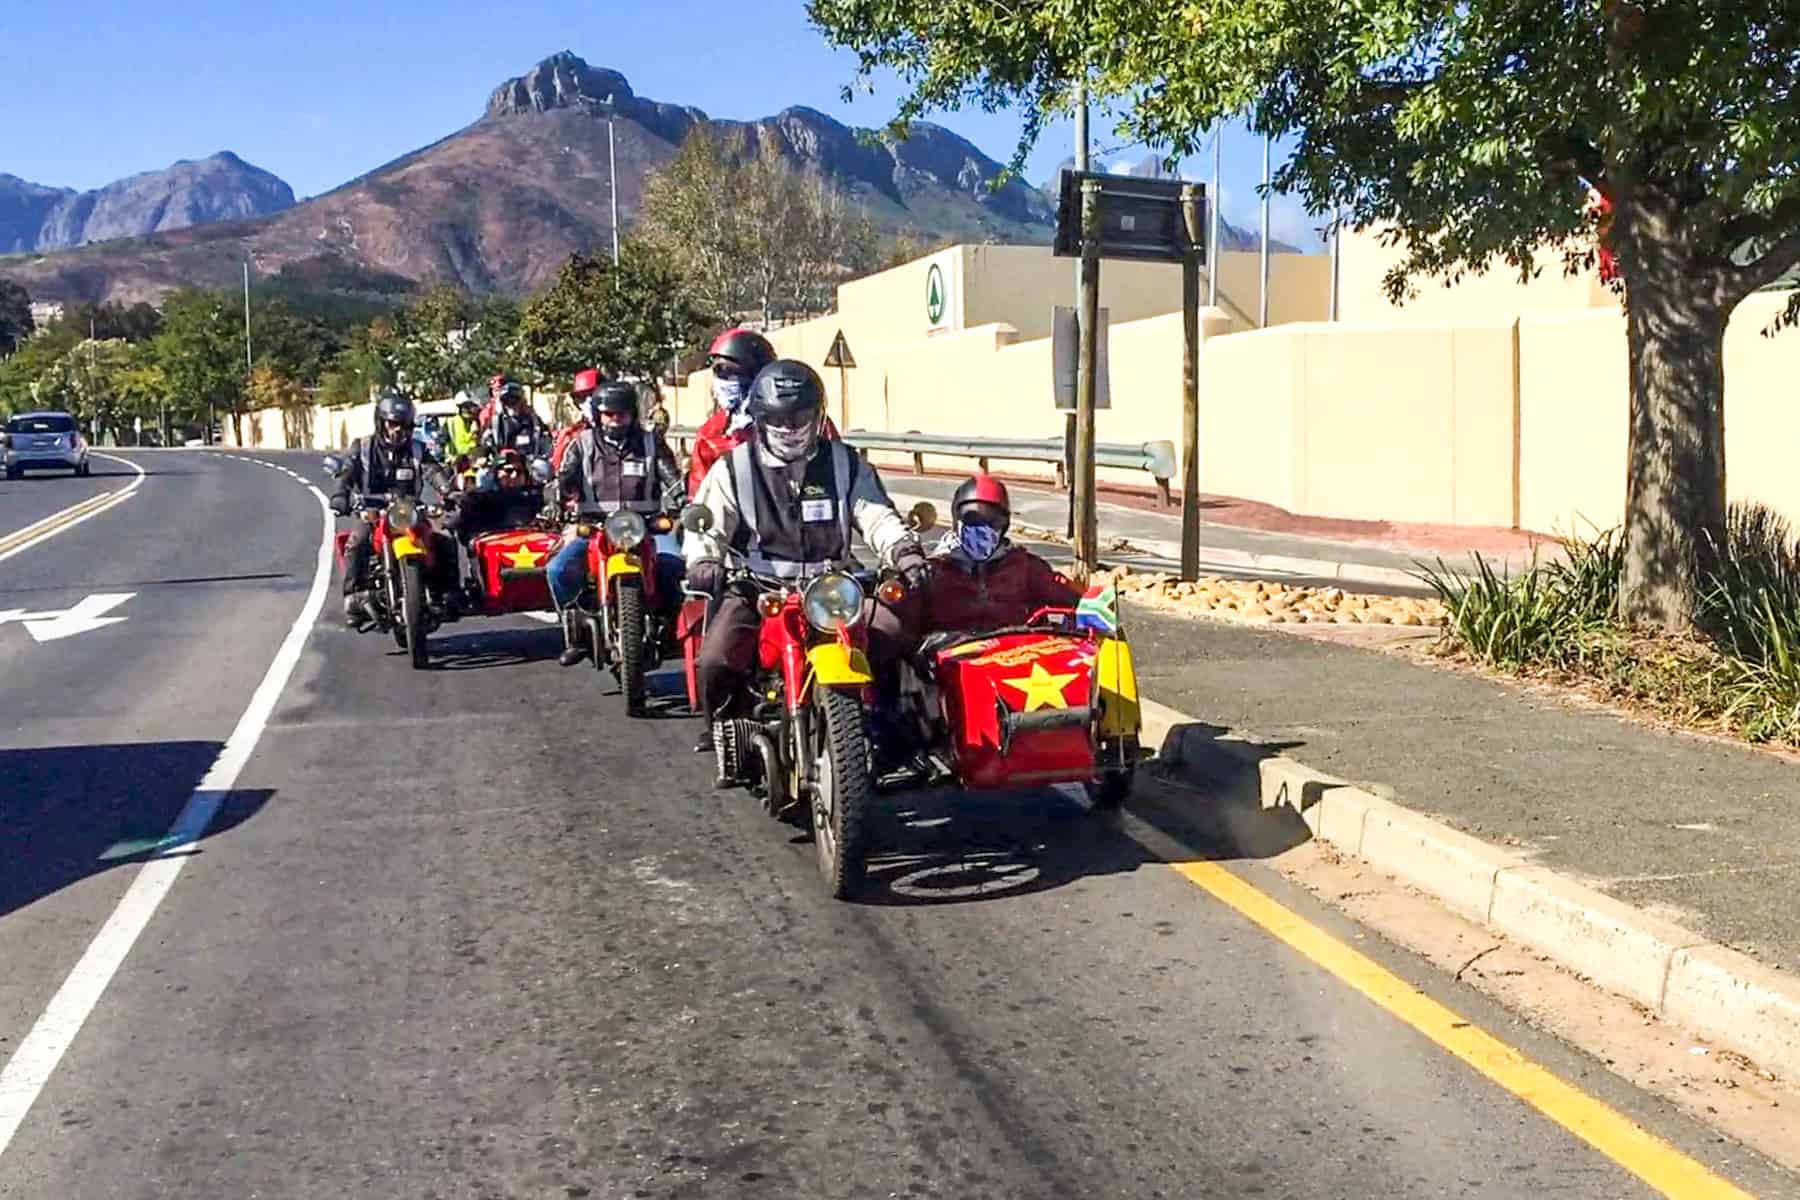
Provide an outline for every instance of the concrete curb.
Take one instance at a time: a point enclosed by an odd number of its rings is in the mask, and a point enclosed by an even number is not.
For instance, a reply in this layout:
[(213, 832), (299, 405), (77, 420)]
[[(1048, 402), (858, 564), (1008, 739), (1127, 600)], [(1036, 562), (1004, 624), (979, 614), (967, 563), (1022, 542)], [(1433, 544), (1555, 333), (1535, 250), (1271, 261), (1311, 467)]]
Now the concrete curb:
[[(1657, 918), (1587, 886), (1285, 756), (1268, 754), (1239, 736), (1210, 737), (1210, 727), (1174, 709), (1144, 700), (1142, 743), (1178, 774), (1213, 791), (1223, 803), (1294, 811), (1315, 837), (1428, 895), (1470, 920), (1520, 941), (1600, 986), (1631, 999), (1659, 1016), (1784, 1077), (1800, 1082), (1800, 982), (1673, 923)], [(1219, 788), (1228, 779), (1241, 781), (1236, 787)]]

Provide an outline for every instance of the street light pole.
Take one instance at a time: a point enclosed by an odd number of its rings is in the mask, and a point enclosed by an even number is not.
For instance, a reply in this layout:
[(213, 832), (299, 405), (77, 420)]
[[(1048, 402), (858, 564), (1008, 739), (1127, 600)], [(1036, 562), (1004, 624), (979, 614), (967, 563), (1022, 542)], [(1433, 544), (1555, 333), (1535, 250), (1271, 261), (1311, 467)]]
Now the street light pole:
[[(1077, 459), (1076, 446), (1078, 440), (1077, 411), (1070, 411), (1066, 417), (1064, 447), (1065, 475), (1069, 488), (1066, 536), (1073, 540), (1076, 534)], [(1085, 72), (1077, 88), (1077, 104), (1075, 112), (1075, 169), (1077, 173), (1090, 171), (1088, 87)], [(1076, 263), (1076, 299), (1077, 329), (1083, 312), (1083, 263), (1078, 259)], [(1083, 366), (1078, 356), (1076, 383), (1079, 390)]]
[(1218, 269), (1221, 258), (1219, 251), (1220, 245), (1221, 196), (1223, 121), (1215, 122), (1212, 182), (1210, 197), (1210, 238), (1208, 243), (1212, 251), (1208, 265), (1209, 293), (1208, 305), (1217, 307), (1219, 297)]
[(1269, 325), (1270, 302), (1269, 292), (1270, 278), (1270, 212), (1271, 198), (1269, 193), (1272, 138), (1265, 133), (1263, 153), (1263, 191), (1261, 209), (1261, 221), (1262, 225), (1260, 270), (1261, 274), (1259, 327), (1265, 328)]
[(609, 110), (608, 121), (609, 167), (611, 214), (611, 234), (613, 266), (618, 267), (620, 254), (619, 245), (618, 205), (614, 124), (614, 117)]

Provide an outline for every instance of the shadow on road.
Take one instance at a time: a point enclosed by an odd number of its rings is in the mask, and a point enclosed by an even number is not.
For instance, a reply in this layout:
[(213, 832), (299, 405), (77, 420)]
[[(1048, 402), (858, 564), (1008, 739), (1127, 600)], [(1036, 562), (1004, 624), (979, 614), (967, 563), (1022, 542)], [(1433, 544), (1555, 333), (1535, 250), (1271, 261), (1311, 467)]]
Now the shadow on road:
[(1050, 890), (1082, 878), (1130, 872), (1157, 859), (1138, 843), (1122, 835), (1107, 815), (1090, 809), (1078, 788), (1032, 788), (974, 794), (941, 787), (894, 797), (887, 817), (880, 824), (880, 847), (869, 863), (869, 884), (860, 901), (877, 906), (913, 906), (970, 902), (1019, 896)]
[[(145, 859), (176, 844), (167, 840), (176, 818), (221, 751), (220, 742), (194, 741), (0, 750), (0, 876), (0, 918), (93, 875)], [(211, 837), (257, 814), (273, 793), (267, 790), (233, 792), (226, 796), (203, 836)]]
[(0, 595), (46, 592), (96, 591), (118, 588), (146, 588), (265, 582), (275, 580), (293, 580), (295, 575), (284, 572), (245, 573), (244, 574), (140, 580), (110, 581), (86, 581), (77, 588), (66, 585), (40, 586), (21, 588), (0, 587)]
[(1229, 738), (1227, 729), (1201, 721), (1172, 726), (1155, 758), (1139, 767), (1140, 797), (1131, 804), (1131, 812), (1165, 836), (1193, 850), (1195, 859), (1271, 858), (1280, 855), (1312, 838), (1300, 813), (1319, 802), (1324, 785), (1311, 781), (1303, 786), (1302, 795), (1279, 807), (1262, 808), (1261, 762), (1305, 745), (1298, 741), (1260, 742)]
[[(440, 632), (428, 639), (433, 669), (457, 671), (513, 666), (556, 660), (562, 649), (560, 633), (553, 629), (496, 629), (477, 632), (449, 634)], [(484, 618), (464, 618), (473, 621)]]

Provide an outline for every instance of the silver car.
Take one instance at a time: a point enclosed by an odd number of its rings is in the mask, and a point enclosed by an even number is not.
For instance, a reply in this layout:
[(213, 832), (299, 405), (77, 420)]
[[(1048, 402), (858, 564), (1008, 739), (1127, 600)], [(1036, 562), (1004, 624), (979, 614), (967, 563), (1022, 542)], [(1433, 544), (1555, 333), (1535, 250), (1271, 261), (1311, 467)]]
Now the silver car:
[(89, 447), (74, 418), (65, 412), (35, 412), (15, 415), (7, 421), (4, 455), (5, 472), (8, 479), (18, 479), (26, 469), (56, 468), (72, 470), (75, 475), (89, 475)]

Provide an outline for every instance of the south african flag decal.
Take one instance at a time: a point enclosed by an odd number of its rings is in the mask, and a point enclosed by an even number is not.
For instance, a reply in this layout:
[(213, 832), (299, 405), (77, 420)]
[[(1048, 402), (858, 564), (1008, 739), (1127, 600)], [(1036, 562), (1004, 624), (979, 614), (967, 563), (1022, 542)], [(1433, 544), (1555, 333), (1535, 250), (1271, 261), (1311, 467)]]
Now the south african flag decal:
[(1078, 625), (1085, 628), (1092, 628), (1104, 633), (1116, 633), (1118, 626), (1118, 605), (1116, 588), (1112, 584), (1090, 586), (1078, 604), (1076, 616)]

